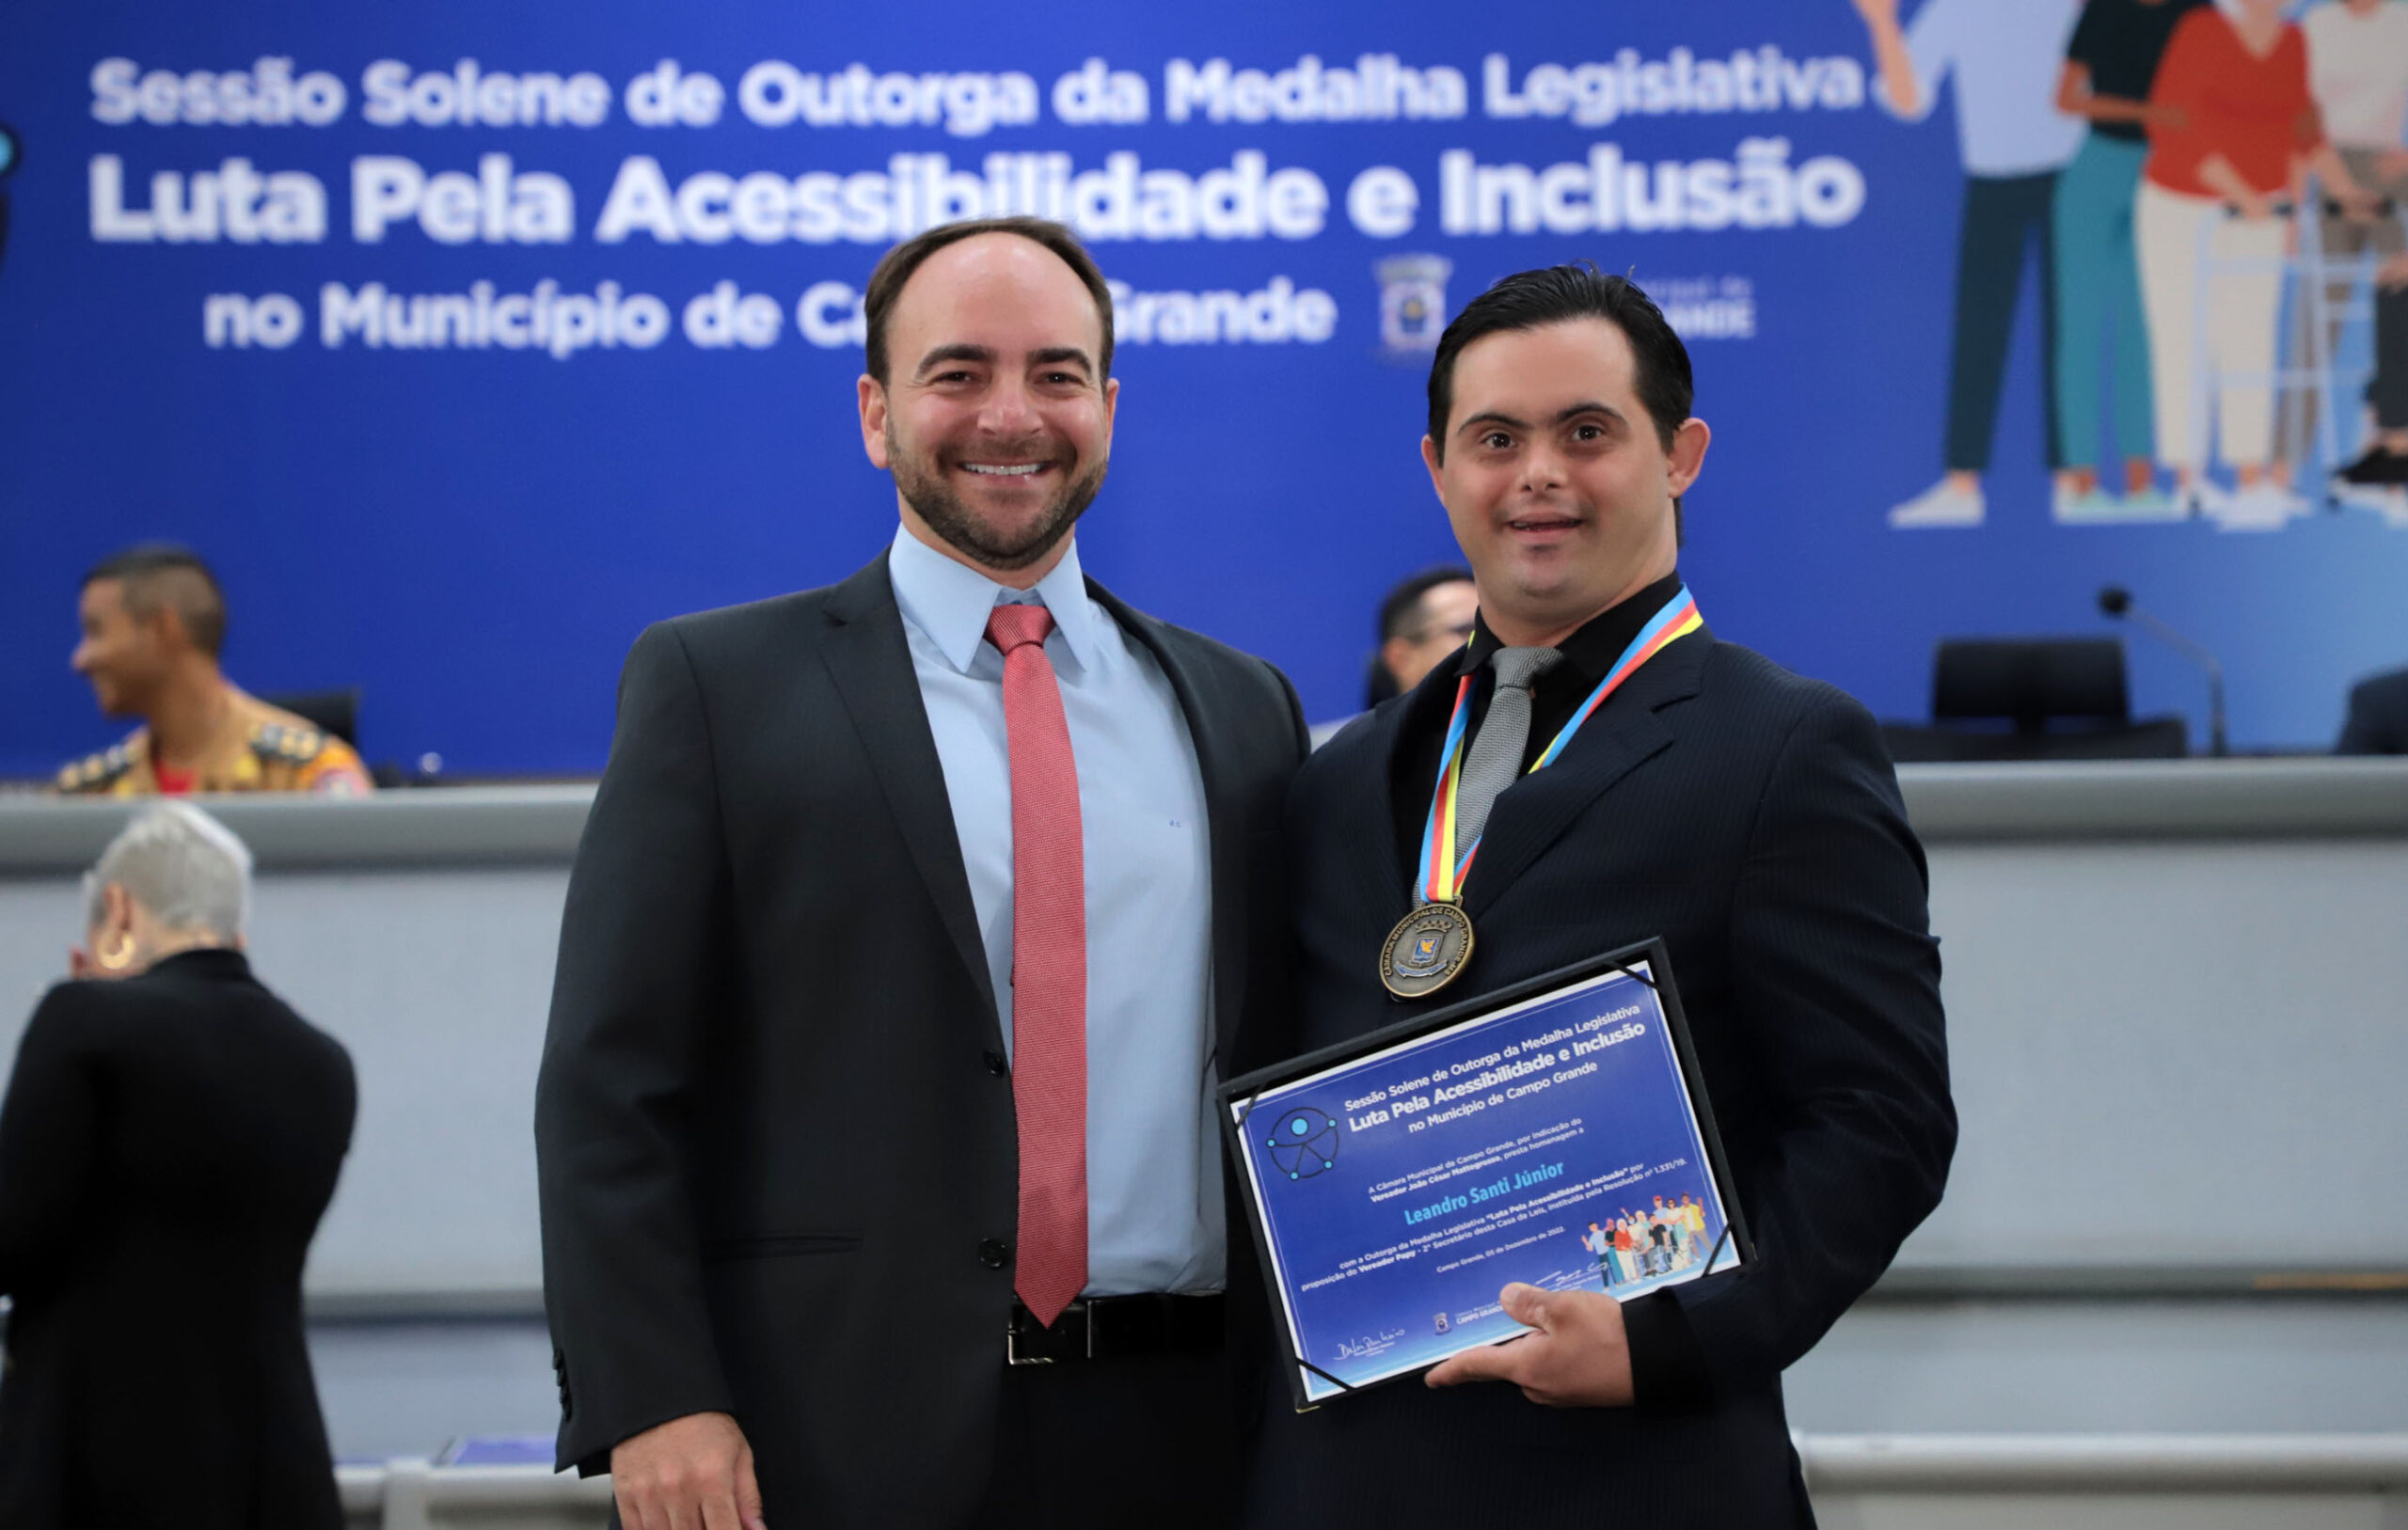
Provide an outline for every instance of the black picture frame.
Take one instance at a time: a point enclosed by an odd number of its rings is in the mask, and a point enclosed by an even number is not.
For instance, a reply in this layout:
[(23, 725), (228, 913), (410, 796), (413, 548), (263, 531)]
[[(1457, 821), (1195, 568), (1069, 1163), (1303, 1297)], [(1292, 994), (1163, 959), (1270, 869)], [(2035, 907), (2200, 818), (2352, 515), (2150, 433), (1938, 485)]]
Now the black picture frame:
[[(1339, 1387), (1341, 1396), (1413, 1379), (1433, 1366), (1418, 1366), (1375, 1381), (1352, 1385), (1314, 1365), (1296, 1352), (1289, 1301), (1274, 1260), (1255, 1158), (1242, 1133), (1246, 1112), (1259, 1095), (1608, 973), (1620, 971), (1649, 986), (1657, 997), (1707, 1161), (1706, 1168), (1722, 1207), (1726, 1238), (1738, 1254), (1738, 1265), (1702, 1278), (1745, 1278), (1756, 1257), (1677, 989), (1666, 943), (1659, 936), (1494, 989), (1228, 1080), (1215, 1092), (1223, 1144), (1234, 1168), (1297, 1412), (1311, 1412), (1333, 1398), (1313, 1399), (1307, 1391), (1307, 1372)], [(1703, 1266), (1710, 1272), (1722, 1249), (1719, 1240)]]

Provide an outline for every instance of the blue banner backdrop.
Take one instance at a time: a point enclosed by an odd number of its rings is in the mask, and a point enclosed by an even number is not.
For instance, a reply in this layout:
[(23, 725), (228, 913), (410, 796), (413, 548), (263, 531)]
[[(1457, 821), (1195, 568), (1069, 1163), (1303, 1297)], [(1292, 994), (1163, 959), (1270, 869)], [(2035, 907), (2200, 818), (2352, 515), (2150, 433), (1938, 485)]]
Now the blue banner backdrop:
[[(1867, 24), (1846, 0), (1684, 7), (1328, 3), (1199, 11), (1065, 3), (1032, 12), (980, 6), (657, 8), (516, 0), (461, 10), (31, 3), (13, 8), (0, 56), (0, 120), (14, 130), (0, 292), (0, 773), (41, 773), (121, 733), (67, 669), (78, 575), (139, 538), (188, 542), (219, 567), (232, 604), (228, 671), (254, 692), (361, 685), (365, 753), (479, 773), (599, 768), (621, 655), (648, 621), (839, 578), (892, 535), (893, 496), (857, 443), (855, 294), (888, 243), (935, 220), (1000, 209), (1068, 214), (1122, 289), (1120, 426), (1110, 483), (1081, 528), (1087, 567), (1136, 605), (1267, 655), (1292, 674), (1316, 718), (1354, 709), (1377, 598), (1399, 576), (1454, 553), (1418, 456), (1427, 348), (1443, 315), (1505, 272), (1585, 256), (1654, 290), (1689, 337), (1714, 450), (1688, 506), (1685, 571), (1717, 631), (1850, 689), (1885, 717), (1921, 716), (1937, 638), (2099, 629), (2092, 592), (2113, 580), (2225, 656), (2239, 745), (2316, 747), (2334, 735), (2349, 677), (2408, 657), (2408, 533), (2374, 506), (2340, 505), (2252, 534), (2209, 521), (2063, 525), (2051, 514), (2037, 236), (1988, 303), (2017, 292), (1979, 527), (1893, 526), (1943, 468), (1961, 218), (1982, 92), (2052, 90), (2057, 39), (2020, 82), (1981, 78), (2034, 25), (2062, 39), (2073, 1), (1925, 0), (1904, 16), (1927, 65), (1941, 19), (1972, 39), (1932, 74), (1938, 106), (1917, 119), (1885, 105)], [(2136, 705), (2201, 715), (2203, 686), (2177, 657), (2134, 644)], [(2360, 431), (2354, 393), (2336, 405), (2345, 447)]]

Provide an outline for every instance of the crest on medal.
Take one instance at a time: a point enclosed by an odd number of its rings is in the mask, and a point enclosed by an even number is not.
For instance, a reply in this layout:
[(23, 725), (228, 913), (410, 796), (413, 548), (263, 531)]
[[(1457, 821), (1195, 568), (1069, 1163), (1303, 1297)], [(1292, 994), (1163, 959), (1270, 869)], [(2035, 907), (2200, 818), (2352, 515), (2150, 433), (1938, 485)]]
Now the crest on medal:
[(1455, 903), (1428, 903), (1418, 907), (1393, 928), (1382, 952), (1380, 976), (1385, 986), (1399, 999), (1418, 998), (1443, 987), (1460, 972), (1471, 954), (1473, 939), (1471, 923)]

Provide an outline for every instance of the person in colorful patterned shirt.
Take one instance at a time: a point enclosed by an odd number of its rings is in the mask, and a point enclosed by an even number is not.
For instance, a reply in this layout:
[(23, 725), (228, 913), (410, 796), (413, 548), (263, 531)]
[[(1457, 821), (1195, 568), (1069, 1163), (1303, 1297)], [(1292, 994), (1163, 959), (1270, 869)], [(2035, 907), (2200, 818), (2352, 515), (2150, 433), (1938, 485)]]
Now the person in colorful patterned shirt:
[(119, 797), (256, 791), (360, 795), (372, 789), (369, 774), (351, 747), (300, 718), (250, 697), (225, 678), (217, 663), (225, 629), (225, 603), (216, 579), (199, 557), (183, 548), (151, 544), (107, 559), (86, 576), (78, 604), (82, 636), (70, 663), (92, 685), (103, 712), (114, 717), (139, 717), (144, 724), (118, 745), (64, 767), (54, 785), (62, 794)]

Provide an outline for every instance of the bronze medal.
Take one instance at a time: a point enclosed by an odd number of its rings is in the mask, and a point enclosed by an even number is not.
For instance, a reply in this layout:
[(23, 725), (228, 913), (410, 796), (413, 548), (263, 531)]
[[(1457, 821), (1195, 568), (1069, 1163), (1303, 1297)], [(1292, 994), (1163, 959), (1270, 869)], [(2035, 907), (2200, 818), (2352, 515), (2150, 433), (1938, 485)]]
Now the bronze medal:
[(1416, 999), (1436, 992), (1453, 980), (1467, 963), (1475, 943), (1471, 921), (1455, 902), (1434, 902), (1418, 906), (1395, 925), (1386, 941), (1380, 958), (1380, 980), (1396, 999)]
[[(1456, 836), (1456, 801), (1461, 786), (1474, 674), (1462, 674), (1449, 720), (1415, 880), (1416, 896), (1423, 900), (1391, 929), (1381, 953), (1379, 977), (1384, 986), (1398, 1000), (1418, 999), (1442, 989), (1459, 974), (1473, 953), (1472, 922), (1456, 902), (1478, 851), (1478, 842), (1459, 845)], [(1683, 586), (1640, 629), (1607, 675), (1524, 774), (1534, 773), (1554, 762), (1588, 718), (1634, 672), (1665, 647), (1690, 633), (1704, 630), (1694, 601)]]

